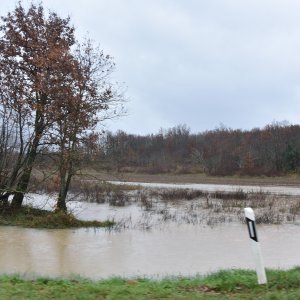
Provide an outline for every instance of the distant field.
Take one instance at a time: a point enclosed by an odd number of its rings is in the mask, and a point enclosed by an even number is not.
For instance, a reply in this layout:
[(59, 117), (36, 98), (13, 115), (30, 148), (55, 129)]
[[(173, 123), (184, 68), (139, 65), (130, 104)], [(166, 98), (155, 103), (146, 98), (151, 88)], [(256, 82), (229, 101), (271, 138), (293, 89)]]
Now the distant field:
[(198, 183), (225, 184), (248, 185), (273, 185), (296, 186), (300, 186), (300, 176), (296, 174), (283, 176), (279, 177), (269, 177), (263, 176), (259, 177), (245, 176), (226, 176), (222, 177), (216, 176), (208, 176), (202, 173), (192, 174), (173, 174), (169, 173), (159, 174), (126, 173), (104, 172), (98, 172), (92, 169), (87, 170), (83, 170), (83, 174), (104, 180), (130, 181), (135, 182), (147, 182), (170, 183)]

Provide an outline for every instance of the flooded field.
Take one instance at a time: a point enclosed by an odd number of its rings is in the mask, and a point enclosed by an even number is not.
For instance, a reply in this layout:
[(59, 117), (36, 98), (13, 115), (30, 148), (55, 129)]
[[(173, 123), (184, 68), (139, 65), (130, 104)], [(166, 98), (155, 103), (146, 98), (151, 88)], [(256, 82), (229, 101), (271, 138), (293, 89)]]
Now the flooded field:
[[(88, 201), (70, 201), (67, 206), (78, 217), (82, 219), (114, 220), (116, 224), (112, 229), (41, 230), (12, 227), (0, 227), (0, 273), (19, 273), (27, 275), (66, 276), (80, 275), (94, 279), (116, 275), (121, 276), (154, 276), (203, 274), (225, 268), (254, 268), (248, 233), (243, 217), (243, 208), (250, 205), (256, 213), (258, 224), (258, 231), (266, 266), (272, 268), (287, 268), (300, 264), (299, 250), (300, 246), (300, 198), (294, 190), (288, 196), (286, 190), (278, 194), (260, 189), (255, 192), (234, 187), (225, 191), (217, 186), (214, 190), (189, 189), (178, 186), (174, 189), (147, 186), (141, 189), (114, 194), (107, 194), (105, 199), (89, 197)], [(44, 195), (30, 195), (26, 203), (49, 209), (53, 208), (54, 202), (51, 197)]]
[(152, 183), (130, 182), (114, 181), (110, 181), (111, 183), (116, 184), (129, 185), (133, 185), (151, 188), (182, 189), (189, 189), (206, 191), (210, 192), (215, 191), (221, 191), (230, 192), (238, 190), (242, 190), (245, 192), (258, 192), (262, 191), (273, 194), (296, 195), (300, 195), (300, 188), (287, 186), (273, 186), (267, 185), (269, 186), (257, 185), (235, 185), (213, 184), (184, 184), (162, 183)]

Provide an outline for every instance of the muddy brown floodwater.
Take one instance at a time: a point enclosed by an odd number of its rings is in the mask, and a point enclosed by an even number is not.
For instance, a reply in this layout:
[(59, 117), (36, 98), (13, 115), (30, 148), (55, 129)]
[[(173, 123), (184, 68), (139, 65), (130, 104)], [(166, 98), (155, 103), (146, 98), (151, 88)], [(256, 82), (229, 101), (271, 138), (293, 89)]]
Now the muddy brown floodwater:
[[(111, 207), (107, 203), (101, 204), (82, 202), (69, 202), (69, 208), (81, 219), (113, 219), (121, 224), (116, 230), (98, 229), (83, 229), (41, 230), (16, 227), (0, 227), (0, 273), (12, 274), (16, 272), (29, 277), (42, 276), (72, 276), (76, 275), (96, 279), (113, 276), (144, 276), (159, 277), (171, 275), (188, 275), (205, 274), (222, 269), (235, 268), (255, 269), (246, 225), (240, 222), (231, 222), (217, 223), (212, 227), (193, 215), (197, 202), (202, 201), (198, 199), (188, 202), (194, 210), (186, 210), (184, 206), (168, 204), (161, 209), (158, 202), (158, 210), (164, 213), (153, 213), (136, 203), (122, 207)], [(300, 229), (299, 220), (278, 225), (258, 225), (258, 234), (266, 267), (271, 268), (289, 268), (300, 264)], [(53, 199), (45, 195), (30, 195), (27, 202), (42, 208), (51, 209), (54, 205)], [(299, 194), (296, 189), (289, 190), (291, 195)], [(203, 211), (203, 206), (199, 205), (199, 212)], [(182, 209), (183, 215), (178, 214)]]
[[(54, 276), (71, 276), (77, 274), (94, 279), (116, 275), (121, 276), (140, 276), (193, 275), (198, 273), (203, 274), (221, 269), (234, 268), (246, 268), (253, 269), (254, 265), (247, 232), (244, 225), (230, 224), (212, 228), (208, 227), (188, 225), (167, 227), (161, 230), (144, 231), (138, 230), (131, 230), (119, 232), (109, 232), (102, 230), (81, 229), (77, 230), (41, 230), (12, 227), (0, 227), (0, 267), (1, 273), (19, 273), (29, 276), (37, 275)], [(300, 264), (299, 250), (300, 246), (300, 226), (286, 225), (276, 226), (259, 226), (258, 230), (265, 262), (268, 268), (287, 268)]]

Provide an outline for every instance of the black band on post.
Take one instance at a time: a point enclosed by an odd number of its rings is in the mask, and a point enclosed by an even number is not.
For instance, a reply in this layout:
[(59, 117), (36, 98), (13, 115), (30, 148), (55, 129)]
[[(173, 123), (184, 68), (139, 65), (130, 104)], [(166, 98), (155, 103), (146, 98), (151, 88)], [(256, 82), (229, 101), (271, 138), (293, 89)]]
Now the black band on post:
[(258, 242), (257, 234), (256, 231), (255, 222), (252, 220), (246, 217), (246, 220), (249, 234), (250, 238), (251, 239), (257, 242)]

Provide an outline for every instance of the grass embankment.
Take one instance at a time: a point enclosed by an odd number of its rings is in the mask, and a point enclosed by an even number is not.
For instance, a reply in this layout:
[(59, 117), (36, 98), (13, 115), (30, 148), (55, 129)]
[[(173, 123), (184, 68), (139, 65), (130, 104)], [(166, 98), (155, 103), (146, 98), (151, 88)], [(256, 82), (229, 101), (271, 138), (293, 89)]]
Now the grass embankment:
[(4, 225), (19, 226), (31, 228), (40, 228), (57, 229), (68, 228), (91, 227), (108, 227), (114, 224), (110, 221), (88, 221), (76, 219), (74, 215), (69, 213), (57, 212), (53, 212), (25, 206), (20, 209), (21, 210), (11, 212), (9, 211), (4, 211), (0, 212), (0, 225)]
[(47, 279), (43, 278), (29, 281), (16, 276), (4, 276), (0, 277), (0, 299), (300, 299), (300, 268), (296, 268), (288, 271), (267, 271), (268, 284), (264, 286), (257, 285), (255, 272), (249, 271), (238, 270), (234, 271), (222, 271), (207, 277), (189, 278), (179, 278), (158, 280), (142, 279), (125, 279), (117, 278), (95, 282), (83, 279), (74, 280), (54, 279)]

